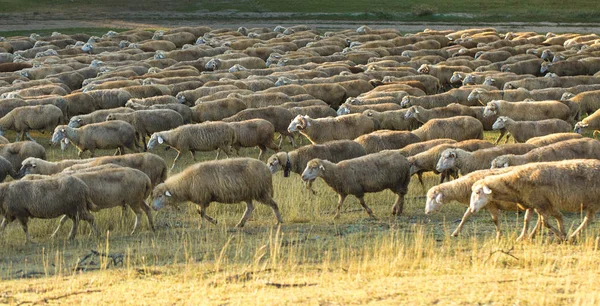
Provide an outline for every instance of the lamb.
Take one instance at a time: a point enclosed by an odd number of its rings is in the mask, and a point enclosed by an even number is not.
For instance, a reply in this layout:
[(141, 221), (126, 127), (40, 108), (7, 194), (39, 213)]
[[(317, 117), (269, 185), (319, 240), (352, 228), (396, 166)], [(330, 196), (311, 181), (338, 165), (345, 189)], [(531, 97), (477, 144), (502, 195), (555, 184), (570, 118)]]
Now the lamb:
[(183, 125), (177, 128), (171, 130), (153, 133), (148, 143), (148, 149), (151, 150), (158, 145), (164, 143), (168, 146), (174, 148), (178, 153), (173, 162), (171, 169), (172, 170), (182, 153), (190, 152), (194, 161), (196, 161), (195, 151), (211, 151), (219, 149), (225, 152), (228, 157), (233, 153), (232, 146), (237, 140), (237, 136), (234, 129), (225, 122), (205, 122), (207, 123)]
[(483, 139), (483, 124), (478, 120), (469, 116), (455, 116), (457, 117), (434, 119), (430, 120), (422, 126), (411, 132), (419, 137), (423, 141), (440, 138), (448, 138), (460, 141), (470, 139)]
[[(498, 130), (505, 129), (510, 135), (507, 135), (507, 142), (511, 134), (517, 143), (522, 143), (534, 137), (543, 136), (555, 133), (565, 133), (571, 131), (572, 127), (568, 122), (558, 119), (550, 119), (535, 121), (517, 121), (505, 116), (499, 116), (493, 126), (493, 130)], [(498, 138), (495, 143), (499, 142), (500, 138)]]
[(405, 119), (405, 116), (408, 110), (408, 109), (401, 110), (380, 112), (369, 110), (364, 111), (363, 114), (377, 122), (380, 129), (395, 130), (412, 130), (417, 128), (420, 123), (413, 118)]
[[(428, 189), (425, 211), (426, 214), (430, 214), (439, 209), (443, 205), (455, 201), (459, 202), (468, 206), (470, 200), (472, 185), (477, 181), (488, 176), (506, 173), (513, 169), (507, 168), (501, 169), (489, 169), (476, 171), (450, 182), (446, 182)], [(510, 211), (525, 210), (524, 224), (523, 229), (517, 241), (523, 240), (526, 236), (532, 214), (531, 209), (526, 209), (518, 204), (513, 202), (497, 201), (491, 201), (486, 207), (491, 216), (496, 228), (496, 237), (498, 240), (501, 236), (500, 226), (498, 216), (498, 210)], [(469, 207), (467, 208), (460, 223), (451, 235), (455, 237), (459, 235), (464, 224), (473, 213)], [(537, 224), (529, 237), (533, 236), (538, 228)], [(542, 220), (538, 219), (538, 224)]]
[(70, 176), (60, 176), (37, 180), (23, 180), (0, 184), (0, 214), (4, 216), (5, 220), (0, 226), (0, 230), (4, 229), (7, 224), (18, 219), (22, 226), (26, 236), (26, 242), (30, 241), (27, 223), (30, 218), (50, 219), (65, 215), (74, 222), (68, 239), (74, 239), (77, 229), (79, 220), (86, 220), (90, 225), (94, 233), (98, 234), (93, 215), (88, 211), (97, 208), (91, 199), (89, 187), (80, 179)]
[(107, 116), (113, 113), (121, 113), (119, 114), (135, 112), (132, 108), (120, 107), (118, 108), (99, 110), (95, 111), (89, 114), (83, 115), (73, 116), (68, 123), (69, 127), (78, 128), (90, 124), (104, 122)]
[(42, 159), (46, 159), (46, 153), (45, 148), (41, 145), (35, 142), (27, 141), (12, 143), (0, 144), (0, 155), (6, 159), (12, 164), (14, 171), (19, 171), (22, 161), (29, 157), (34, 157)]
[(373, 110), (378, 112), (382, 112), (394, 110), (399, 110), (403, 108), (399, 105), (394, 103), (368, 104), (370, 105), (355, 105), (345, 102), (338, 108), (337, 113), (338, 116), (354, 113), (362, 113), (367, 110)]
[(157, 104), (150, 106), (146, 106), (129, 101), (128, 100), (126, 107), (130, 108), (134, 110), (138, 110), (161, 109), (169, 109), (173, 110), (177, 112), (182, 116), (184, 124), (188, 124), (192, 122), (192, 112), (189, 106), (182, 104), (176, 103), (178, 104)]
[(536, 121), (548, 119), (561, 119), (565, 121), (571, 121), (575, 116), (567, 105), (557, 101), (520, 102), (510, 102), (498, 100), (487, 103), (486, 107), (484, 111), (484, 116), (496, 115), (508, 117), (516, 121)]
[(267, 148), (276, 151), (280, 149), (273, 141), (275, 130), (273, 125), (269, 121), (262, 119), (253, 119), (237, 122), (231, 122), (227, 124), (234, 129), (237, 136), (237, 141), (232, 144), (232, 146), (238, 153), (240, 148), (241, 147), (253, 147), (258, 146), (260, 151), (258, 158), (260, 161)]
[(284, 223), (277, 204), (273, 199), (272, 175), (266, 165), (257, 160), (249, 158), (237, 158), (231, 159), (198, 163), (188, 167), (180, 173), (170, 177), (164, 182), (155, 187), (152, 193), (152, 207), (157, 211), (167, 204), (176, 202), (191, 201), (199, 206), (198, 211), (203, 221), (204, 219), (216, 225), (216, 220), (206, 214), (205, 210), (211, 202), (234, 203), (242, 201), (246, 202), (246, 211), (236, 227), (243, 227), (254, 209), (253, 200), (257, 200), (265, 205), (270, 206), (279, 224)]
[(108, 122), (94, 123), (78, 128), (73, 128), (66, 125), (60, 125), (56, 127), (52, 136), (52, 142), (56, 143), (60, 142), (63, 151), (71, 141), (77, 147), (79, 158), (86, 151), (90, 151), (92, 158), (95, 154), (95, 149), (111, 149), (116, 148), (120, 154), (125, 154), (125, 147), (137, 153), (137, 146), (134, 127), (129, 123), (122, 121), (110, 121)]
[(199, 103), (195, 106), (191, 108), (193, 122), (200, 123), (207, 121), (217, 121), (233, 116), (244, 109), (248, 108), (246, 104), (242, 102), (242, 100), (235, 98), (226, 98), (212, 101)]
[(440, 172), (453, 169), (458, 171), (462, 176), (477, 170), (489, 169), (492, 162), (496, 157), (507, 154), (524, 154), (536, 148), (534, 145), (528, 144), (508, 144), (470, 152), (456, 148), (450, 148), (443, 151), (436, 165), (436, 170)]
[(287, 128), (289, 124), (294, 118), (290, 111), (284, 108), (276, 106), (270, 106), (270, 107), (251, 109), (245, 109), (234, 115), (223, 119), (224, 122), (231, 122), (255, 119), (263, 119), (272, 123), (275, 128), (275, 131), (282, 136), (279, 144), (278, 145), (280, 148), (284, 138), (286, 135), (295, 148), (296, 145), (291, 132), (289, 132)]
[[(491, 201), (499, 201), (518, 202), (525, 207), (535, 209), (542, 218), (544, 225), (561, 239), (566, 238), (561, 211), (576, 212), (584, 211), (586, 215), (580, 226), (570, 235), (569, 239), (575, 238), (593, 220), (596, 213), (600, 208), (597, 204), (600, 176), (600, 160), (570, 160), (557, 162), (536, 163), (517, 167), (513, 170), (507, 173), (487, 177), (473, 183), (470, 204), (471, 211), (475, 213)], [(557, 220), (558, 229), (549, 223), (551, 216)], [(585, 192), (575, 192), (580, 187), (585, 185)]]
[[(29, 130), (52, 130), (59, 124), (63, 117), (62, 111), (56, 106), (48, 104), (49, 105), (25, 106), (16, 108), (11, 111), (0, 119), (0, 136), (3, 136), (6, 130), (13, 130), (17, 132), (16, 142), (18, 142), (20, 138), (25, 138), (26, 135), (29, 140), (35, 141), (29, 134)], [(21, 134), (19, 138), (19, 133)]]
[(137, 137), (143, 143), (145, 152), (147, 150), (147, 146), (145, 138), (153, 133), (173, 129), (179, 126), (183, 125), (183, 117), (178, 112), (168, 109), (162, 109), (160, 110), (141, 110), (128, 113), (112, 113), (106, 116), (106, 121), (117, 120), (122, 120), (132, 125), (135, 129)]
[(532, 144), (538, 147), (546, 146), (547, 145), (566, 140), (573, 139), (580, 139), (584, 137), (581, 134), (572, 132), (567, 133), (556, 133), (532, 138), (526, 141), (527, 144)]
[(354, 141), (360, 144), (364, 147), (367, 154), (375, 153), (384, 150), (401, 149), (406, 146), (413, 143), (417, 143), (422, 140), (412, 133), (407, 131), (400, 131), (380, 130), (367, 134), (363, 135), (355, 139)]
[(351, 114), (333, 118), (325, 118), (313, 119), (307, 116), (298, 115), (292, 120), (287, 129), (290, 133), (298, 131), (314, 144), (320, 143), (324, 143), (328, 141), (346, 139), (354, 139), (362, 135), (375, 131), (375, 122), (368, 117), (361, 114)]
[(491, 163), (491, 168), (499, 168), (527, 164), (527, 163), (555, 161), (571, 159), (600, 159), (600, 142), (589, 138), (582, 138), (580, 139), (572, 139), (558, 142), (534, 149), (525, 153), (515, 153), (498, 156)]
[(447, 106), (429, 109), (426, 109), (420, 106), (413, 106), (409, 108), (405, 115), (405, 119), (413, 118), (421, 123), (425, 123), (431, 119), (440, 118), (448, 118), (458, 116), (468, 116), (475, 117), (475, 111), (470, 108), (470, 107), (455, 103), (453, 103)]
[(397, 151), (389, 150), (335, 163), (329, 161), (316, 158), (308, 162), (306, 168), (302, 174), (302, 181), (308, 181), (313, 180), (320, 176), (338, 195), (339, 199), (335, 218), (339, 217), (342, 205), (347, 195), (353, 195), (358, 198), (362, 206), (371, 217), (376, 218), (372, 211), (366, 204), (364, 200), (364, 193), (377, 192), (389, 189), (398, 196), (397, 197), (392, 208), (392, 215), (399, 215), (403, 212), (404, 197), (408, 190), (408, 186), (410, 182), (409, 164), (407, 159)]

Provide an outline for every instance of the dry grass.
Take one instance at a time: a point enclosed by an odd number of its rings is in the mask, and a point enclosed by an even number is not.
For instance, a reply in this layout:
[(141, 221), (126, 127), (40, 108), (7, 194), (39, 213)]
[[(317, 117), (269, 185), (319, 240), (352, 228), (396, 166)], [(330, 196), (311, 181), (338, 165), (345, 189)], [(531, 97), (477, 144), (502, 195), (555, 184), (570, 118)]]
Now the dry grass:
[[(334, 305), (341, 304), (490, 304), (549, 305), (566, 304), (583, 305), (598, 304), (600, 297), (595, 281), (600, 275), (600, 258), (598, 254), (598, 224), (593, 224), (576, 244), (557, 244), (547, 232), (533, 242), (513, 243), (521, 227), (522, 216), (507, 212), (501, 221), (505, 238), (494, 240), (494, 228), (487, 213), (477, 214), (465, 227), (460, 238), (449, 237), (466, 206), (456, 203), (447, 205), (439, 213), (429, 216), (424, 214), (424, 193), (416, 180), (410, 184), (403, 217), (395, 218), (390, 215), (394, 195), (389, 191), (367, 195), (366, 200), (380, 220), (369, 220), (355, 198), (348, 199), (340, 220), (331, 220), (338, 197), (321, 180), (316, 183), (317, 196), (306, 193), (297, 174), (285, 179), (279, 172), (274, 178), (275, 198), (281, 208), (285, 223), (278, 229), (270, 209), (259, 205), (244, 229), (232, 228), (245, 210), (242, 204), (226, 205), (215, 203), (207, 211), (221, 223), (199, 228), (199, 218), (193, 204), (181, 204), (177, 208), (169, 207), (155, 214), (157, 233), (150, 232), (145, 219), (138, 234), (128, 236), (134, 220), (132, 214), (122, 224), (120, 208), (104, 211), (96, 215), (104, 234), (100, 237), (91, 237), (85, 223), (74, 242), (65, 241), (69, 228), (64, 228), (55, 240), (48, 238), (58, 220), (31, 220), (30, 230), (34, 244), (23, 245), (24, 235), (18, 223), (10, 224), (0, 238), (0, 277), (4, 278), (0, 304), (74, 303), (97, 304), (230, 304), (259, 305), (306, 304)], [(59, 152), (56, 148), (48, 148), (49, 159), (72, 158), (76, 151)], [(568, 226), (575, 227), (583, 219), (579, 214), (567, 215)], [(111, 258), (94, 256), (82, 260), (92, 249), (117, 259), (116, 266)], [(175, 152), (159, 149), (154, 151), (172, 162)], [(173, 172), (179, 172), (192, 161), (186, 155)], [(437, 176), (425, 176), (428, 188), (436, 183)], [(200, 154), (203, 159), (214, 159), (214, 152)], [(243, 152), (248, 156), (257, 156), (254, 149)]]

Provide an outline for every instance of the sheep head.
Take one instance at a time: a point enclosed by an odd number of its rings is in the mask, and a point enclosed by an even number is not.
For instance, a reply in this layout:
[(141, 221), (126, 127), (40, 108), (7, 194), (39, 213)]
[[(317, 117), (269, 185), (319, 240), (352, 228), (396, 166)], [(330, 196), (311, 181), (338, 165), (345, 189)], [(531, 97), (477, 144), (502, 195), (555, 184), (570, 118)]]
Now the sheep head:
[(491, 163), (491, 169), (499, 168), (503, 168), (511, 166), (509, 155), (501, 155), (503, 156), (499, 156), (493, 159)]
[(418, 73), (421, 74), (429, 74), (430, 72), (430, 68), (428, 64), (422, 64), (417, 70)]
[(159, 210), (167, 204), (173, 199), (173, 195), (171, 192), (164, 183), (161, 183), (154, 188), (152, 192), (152, 207), (153, 209), (158, 211)]
[(414, 116), (419, 113), (419, 112), (416, 106), (411, 106), (407, 111), (404, 116), (404, 119), (408, 120), (408, 119), (416, 117)]
[(505, 64), (501, 66), (500, 71), (503, 72), (510, 72), (512, 71), (509, 65), (507, 64)]
[(148, 151), (159, 145), (160, 144), (164, 143), (164, 138), (158, 133), (153, 133), (150, 138), (147, 144)]
[(438, 210), (443, 204), (443, 193), (435, 187), (433, 187), (428, 191), (427, 195), (425, 211), (426, 214), (430, 214)]
[(552, 63), (558, 62), (564, 60), (565, 60), (565, 56), (559, 55), (555, 55), (552, 60)]
[(492, 126), (493, 131), (494, 130), (498, 130), (506, 128), (505, 127), (505, 125), (509, 118), (505, 116), (499, 116)]
[(186, 101), (186, 98), (181, 92), (176, 95), (176, 98), (180, 104), (184, 104), (188, 101)]
[(346, 104), (344, 103), (338, 108), (337, 112), (336, 112), (338, 116), (340, 116), (345, 115), (350, 113), (350, 110)]
[(37, 163), (36, 158), (29, 157), (22, 161), (21, 166), (18, 173), (19, 177), (22, 177), (28, 174), (39, 174), (39, 171), (37, 171)]
[(496, 81), (493, 77), (489, 76), (487, 76), (484, 81), (483, 84), (484, 85), (494, 86), (495, 88)]
[(574, 128), (574, 132), (581, 134), (582, 134), (585, 128), (589, 126), (590, 125), (582, 121), (576, 123)]
[(85, 123), (82, 118), (78, 116), (75, 116), (71, 118), (68, 124), (69, 127), (74, 128), (78, 128), (84, 125), (85, 125)]
[(81, 48), (83, 52), (90, 53), (93, 51), (93, 46), (92, 44), (88, 42), (89, 43), (84, 44)]
[(567, 101), (573, 98), (574, 96), (575, 98), (575, 94), (574, 94), (570, 92), (566, 92), (561, 96), (560, 101)]
[(54, 144), (66, 138), (66, 129), (67, 127), (63, 125), (60, 125), (56, 127), (53, 134), (51, 138), (51, 142)]
[(303, 172), (301, 177), (303, 181), (311, 181), (322, 175), (322, 174), (325, 170), (323, 163), (320, 159), (314, 159), (310, 161), (309, 161), (304, 171)]
[(541, 59), (545, 61), (549, 61), (554, 55), (551, 50), (547, 49), (544, 49), (540, 57)]
[(475, 76), (472, 74), (466, 74), (462, 82), (462, 85), (474, 85), (476, 84), (475, 80)]
[(454, 71), (450, 79), (450, 83), (458, 83), (463, 82), (464, 78), (465, 78), (465, 74), (464, 73), (459, 71)]
[(286, 28), (280, 25), (278, 25), (274, 28), (273, 32), (282, 33), (286, 30)]
[(160, 38), (164, 35), (164, 31), (160, 30), (156, 31), (155, 31), (154, 35), (152, 37), (153, 40), (157, 40), (162, 39)]
[(498, 110), (498, 103), (495, 101), (490, 101), (492, 102), (488, 102), (484, 110), (483, 115), (484, 117), (488, 117), (494, 115), (496, 115)]
[(291, 122), (289, 126), (288, 127), (288, 131), (290, 132), (294, 132), (306, 129), (306, 128), (311, 126), (310, 122), (308, 121), (310, 117), (306, 115), (297, 115)]
[(248, 29), (246, 27), (240, 26), (237, 30), (237, 32), (241, 33), (242, 35), (247, 36), (248, 34)]
[(116, 120), (115, 115), (113, 114), (108, 114), (105, 120), (105, 121), (109, 121)]
[(469, 94), (467, 98), (468, 101), (471, 102), (475, 101), (479, 101), (479, 100), (481, 93), (485, 92), (485, 90), (477, 88), (473, 90), (469, 93)]
[(408, 96), (404, 96), (401, 101), (400, 106), (404, 108), (412, 106), (411, 105), (411, 97), (407, 95)]
[(455, 168), (457, 158), (457, 154), (456, 149), (447, 149), (443, 151), (436, 165), (436, 170), (441, 173), (443, 171)]
[(239, 64), (236, 64), (234, 65), (230, 68), (229, 67), (229, 72), (233, 73), (234, 72), (243, 71), (248, 69), (243, 66)]
[(493, 192), (485, 183), (481, 182), (476, 182), (472, 187), (472, 191), (470, 201), (470, 206), (471, 212), (475, 213), (477, 212), (491, 201), (493, 197)]
[(363, 26), (358, 27), (356, 31), (359, 34), (367, 34), (371, 32), (372, 31), (371, 28), (365, 25), (361, 25)]
[(271, 173), (274, 174), (280, 169), (281, 165), (280, 159), (280, 155), (287, 155), (287, 153), (283, 152), (279, 152), (274, 154), (267, 160), (267, 165), (270, 170)]
[(220, 59), (213, 58), (206, 63), (205, 68), (205, 69), (209, 71), (213, 71), (218, 70), (222, 63)]
[(540, 73), (545, 73), (549, 70), (552, 65), (552, 63), (544, 62), (542, 62), (540, 69)]

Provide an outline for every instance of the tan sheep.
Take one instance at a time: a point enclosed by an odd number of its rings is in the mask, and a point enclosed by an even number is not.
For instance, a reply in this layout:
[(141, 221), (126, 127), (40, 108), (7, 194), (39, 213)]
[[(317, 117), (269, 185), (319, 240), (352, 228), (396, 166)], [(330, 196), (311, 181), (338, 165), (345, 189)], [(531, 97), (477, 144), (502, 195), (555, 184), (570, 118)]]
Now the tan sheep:
[(274, 126), (269, 121), (262, 119), (252, 119), (248, 120), (228, 123), (235, 131), (237, 136), (236, 141), (232, 145), (233, 149), (235, 149), (239, 156), (239, 149), (242, 147), (253, 147), (258, 146), (260, 151), (258, 158), (260, 161), (267, 148), (276, 151), (280, 149), (273, 141), (275, 130)]
[(167, 204), (186, 201), (190, 201), (198, 205), (202, 221), (205, 219), (210, 222), (216, 224), (216, 220), (206, 214), (205, 210), (211, 202), (234, 203), (246, 201), (246, 210), (243, 217), (236, 226), (243, 227), (254, 209), (252, 201), (256, 200), (266, 205), (270, 206), (279, 224), (283, 222), (277, 204), (273, 199), (272, 175), (266, 165), (257, 160), (249, 158), (236, 158), (232, 159), (198, 163), (188, 167), (180, 173), (170, 177), (163, 183), (155, 187), (152, 193), (152, 207), (157, 211)]
[(93, 99), (96, 109), (107, 109), (121, 107), (125, 106), (126, 102), (134, 97), (128, 92), (120, 89), (108, 89), (106, 90), (93, 90), (85, 92)]
[(178, 104), (169, 103), (171, 104), (157, 104), (150, 106), (146, 106), (129, 101), (125, 106), (134, 110), (138, 110), (161, 109), (170, 109), (175, 111), (179, 113), (182, 117), (184, 121), (184, 124), (188, 124), (192, 122), (192, 111), (190, 107), (186, 105), (177, 103)]
[[(505, 130), (510, 134), (506, 136), (507, 142), (511, 134), (512, 135), (516, 143), (522, 143), (534, 137), (544, 136), (550, 134), (571, 132), (572, 126), (568, 122), (558, 119), (550, 119), (535, 121), (517, 121), (505, 116), (499, 116), (493, 126), (493, 130)], [(495, 143), (499, 142), (500, 138), (498, 138)]]
[(3, 136), (6, 130), (14, 130), (17, 134), (16, 141), (26, 136), (30, 140), (35, 141), (29, 134), (29, 130), (48, 131), (53, 130), (61, 121), (63, 117), (62, 111), (57, 107), (53, 105), (39, 105), (37, 106), (25, 106), (16, 108), (11, 111), (0, 119), (0, 136)]
[(70, 119), (68, 125), (73, 128), (78, 128), (90, 124), (103, 122), (109, 114), (114, 113), (130, 113), (134, 111), (133, 109), (124, 107), (120, 107), (118, 108), (99, 110), (95, 111), (89, 114), (75, 116)]
[(91, 113), (96, 110), (96, 105), (94, 102), (92, 97), (86, 93), (80, 92), (72, 93), (63, 97), (66, 101), (67, 111), (67, 117), (70, 118), (74, 116)]
[(517, 121), (536, 121), (548, 119), (559, 119), (569, 121), (573, 119), (576, 114), (573, 114), (569, 106), (557, 101), (520, 102), (510, 102), (498, 100), (487, 103), (486, 107), (484, 111), (484, 116), (496, 115), (501, 116), (505, 116)]
[(566, 140), (573, 139), (581, 139), (583, 136), (580, 134), (572, 132), (567, 133), (556, 133), (532, 138), (526, 141), (527, 144), (532, 144), (538, 147), (546, 146), (547, 145)]
[(116, 148), (120, 154), (125, 154), (125, 147), (137, 153), (137, 145), (134, 127), (128, 123), (123, 121), (111, 121), (89, 124), (79, 128), (73, 128), (66, 125), (61, 125), (56, 127), (52, 136), (52, 143), (61, 143), (61, 148), (64, 150), (68, 144), (72, 142), (78, 148), (78, 156), (81, 157), (83, 152), (90, 151), (92, 158), (95, 154), (95, 149), (111, 149)]
[(234, 98), (238, 99), (245, 104), (247, 108), (255, 108), (273, 106), (278, 106), (292, 100), (286, 94), (282, 93), (258, 93), (254, 94), (246, 95), (236, 94), (232, 94), (228, 95), (228, 98)]
[(338, 116), (345, 115), (353, 113), (362, 113), (367, 110), (371, 110), (379, 112), (382, 112), (402, 109), (402, 107), (395, 103), (370, 104), (368, 105), (354, 105), (350, 103), (345, 102), (338, 108), (337, 113)]
[(452, 139), (432, 139), (434, 140), (425, 141), (417, 142), (419, 143), (410, 144), (399, 150), (401, 154), (407, 157), (412, 156), (418, 154), (438, 145), (445, 144), (453, 144), (458, 142)]
[(29, 141), (23, 141), (14, 143), (0, 144), (0, 155), (9, 161), (13, 166), (14, 171), (19, 171), (22, 161), (29, 157), (34, 157), (42, 159), (46, 159), (46, 153), (45, 148), (41, 145), (37, 143)]
[(299, 132), (314, 144), (320, 143), (324, 143), (328, 141), (346, 139), (354, 139), (359, 136), (375, 131), (375, 122), (368, 117), (361, 114), (351, 114), (333, 118), (325, 118), (313, 119), (307, 116), (298, 115), (292, 120), (287, 129), (290, 133)]
[(478, 120), (469, 116), (455, 116), (457, 117), (434, 119), (430, 120), (421, 127), (413, 131), (412, 132), (424, 141), (439, 138), (448, 138), (460, 141), (470, 139), (483, 139), (483, 124)]
[(270, 107), (251, 109), (245, 109), (234, 115), (224, 119), (221, 121), (228, 122), (233, 122), (254, 119), (263, 119), (269, 121), (275, 127), (275, 131), (282, 136), (279, 144), (278, 145), (280, 148), (283, 141), (283, 138), (287, 136), (293, 146), (296, 146), (292, 133), (288, 131), (288, 125), (294, 118), (290, 111), (284, 108), (276, 106), (270, 106)]
[(401, 149), (410, 144), (417, 143), (422, 140), (410, 132), (404, 131), (379, 130), (359, 137), (354, 140), (355, 141), (363, 146), (368, 154), (379, 152), (385, 150)]
[(413, 118), (405, 119), (405, 116), (408, 111), (408, 109), (401, 110), (380, 112), (369, 110), (364, 111), (363, 114), (373, 119), (377, 124), (380, 129), (393, 130), (411, 130), (415, 129), (419, 126), (419, 122)]
[(232, 146), (237, 140), (237, 136), (234, 129), (225, 122), (207, 122), (205, 123), (184, 125), (171, 130), (153, 133), (148, 143), (148, 149), (151, 150), (160, 144), (164, 144), (175, 149), (178, 153), (173, 162), (171, 169), (173, 169), (177, 161), (182, 153), (190, 152), (194, 161), (196, 161), (195, 151), (211, 151), (219, 149), (225, 152), (229, 156), (233, 154)]
[(179, 103), (183, 103), (189, 105), (194, 105), (195, 101), (202, 97), (210, 95), (219, 92), (226, 92), (231, 90), (235, 90), (240, 89), (236, 86), (232, 85), (222, 85), (220, 86), (204, 87), (200, 87), (196, 89), (191, 90), (187, 90), (177, 93), (176, 98), (178, 99)]
[(447, 149), (442, 152), (436, 165), (436, 170), (440, 172), (451, 170), (457, 170), (462, 176), (477, 170), (488, 169), (490, 168), (492, 162), (496, 157), (507, 154), (524, 154), (538, 147), (530, 144), (506, 144), (500, 146), (483, 149), (471, 152), (457, 148), (451, 148)]
[(306, 168), (302, 174), (302, 180), (305, 181), (315, 180), (319, 176), (339, 195), (339, 200), (336, 214), (334, 218), (340, 217), (341, 207), (348, 194), (356, 196), (370, 217), (376, 218), (372, 211), (366, 204), (364, 200), (364, 194), (366, 193), (382, 191), (388, 189), (397, 195), (397, 197), (393, 205), (392, 210), (392, 215), (399, 215), (403, 212), (404, 197), (408, 190), (408, 186), (410, 182), (409, 164), (406, 158), (396, 151), (390, 150), (384, 151), (335, 163), (317, 158), (308, 162)]
[(147, 106), (151, 106), (157, 104), (175, 104), (179, 103), (177, 99), (173, 96), (169, 95), (157, 95), (159, 96), (155, 96), (144, 98), (134, 98), (130, 99), (127, 103), (131, 102)]
[[(302, 116), (307, 116), (311, 118), (319, 118), (334, 117), (337, 115), (336, 111), (332, 109), (332, 108), (325, 104), (325, 105), (302, 106), (287, 108), (293, 116), (304, 115)], [(293, 102), (302, 105), (301, 102)], [(319, 101), (321, 100), (316, 100)]]
[(55, 174), (60, 172), (67, 168), (77, 164), (82, 164), (91, 162), (94, 159), (68, 159), (54, 162), (50, 162), (40, 158), (34, 157), (28, 157), (22, 161), (21, 166), (18, 173), (20, 177), (30, 174), (49, 175)]
[(474, 72), (471, 68), (464, 66), (439, 66), (433, 65), (423, 64), (416, 70), (421, 74), (431, 75), (437, 78), (442, 86), (450, 86), (450, 80), (452, 76), (455, 71), (459, 71), (467, 73)]
[(335, 83), (323, 83), (319, 84), (310, 84), (302, 85), (306, 92), (314, 97), (323, 101), (330, 105), (332, 108), (337, 109), (345, 101), (348, 96), (345, 88), (339, 84)]
[(438, 118), (448, 118), (458, 116), (467, 116), (476, 117), (475, 111), (470, 108), (470, 107), (455, 103), (453, 103), (447, 106), (429, 109), (426, 109), (420, 106), (413, 106), (409, 108), (405, 115), (406, 120), (413, 118), (418, 121), (422, 123), (426, 123), (430, 120)]
[(151, 136), (152, 133), (173, 129), (182, 125), (183, 125), (183, 118), (178, 112), (168, 109), (159, 109), (157, 110), (141, 110), (128, 113), (112, 113), (106, 116), (106, 121), (117, 120), (125, 121), (133, 126), (136, 132), (137, 138), (144, 144), (144, 150), (147, 150), (146, 136)]
[(510, 153), (496, 157), (491, 163), (491, 168), (498, 168), (521, 165), (529, 163), (555, 161), (570, 159), (600, 159), (600, 142), (589, 138), (582, 138), (580, 139), (572, 139), (558, 142), (534, 149), (525, 153)]
[(563, 100), (569, 100), (578, 104), (580, 111), (580, 115), (586, 114), (590, 115), (599, 109), (600, 109), (600, 90), (594, 90), (590, 91), (585, 91), (573, 96), (564, 96), (568, 99), (560, 99)]
[[(487, 205), (491, 201), (497, 201), (518, 202), (525, 207), (535, 209), (542, 218), (545, 226), (561, 239), (566, 239), (566, 233), (564, 229), (563, 218), (561, 211), (576, 212), (585, 212), (585, 218), (579, 227), (570, 235), (569, 239), (576, 237), (593, 219), (599, 208), (596, 204), (599, 196), (596, 192), (599, 188), (600, 176), (600, 160), (570, 160), (557, 162), (537, 163), (517, 167), (513, 170), (507, 173), (486, 177), (473, 184), (470, 205), (471, 211), (476, 212)], [(549, 223), (551, 216), (557, 220), (558, 229)], [(573, 192), (582, 186), (585, 186), (585, 192)]]

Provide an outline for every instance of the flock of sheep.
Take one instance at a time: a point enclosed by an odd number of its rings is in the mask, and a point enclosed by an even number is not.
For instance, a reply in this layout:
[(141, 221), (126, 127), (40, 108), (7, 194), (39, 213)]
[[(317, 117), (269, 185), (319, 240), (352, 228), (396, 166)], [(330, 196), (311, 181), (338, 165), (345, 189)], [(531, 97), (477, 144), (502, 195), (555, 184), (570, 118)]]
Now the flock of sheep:
[[(310, 190), (312, 182), (319, 177), (339, 195), (336, 218), (347, 195), (356, 196), (367, 213), (375, 218), (363, 195), (388, 189), (397, 195), (391, 211), (395, 215), (401, 214), (410, 179), (415, 174), (423, 186), (422, 175), (430, 171), (440, 175), (440, 184), (427, 190), (426, 213), (434, 212), (447, 202), (457, 201), (470, 206), (453, 235), (457, 236), (468, 217), (484, 207), (490, 212), (499, 236), (498, 210), (525, 211), (525, 224), (519, 239), (533, 237), (543, 223), (561, 239), (566, 239), (561, 211), (585, 211), (584, 223), (568, 238), (574, 237), (593, 219), (600, 206), (596, 201), (600, 178), (600, 142), (580, 135), (586, 129), (600, 129), (600, 36), (592, 35), (521, 32), (501, 33), (492, 28), (433, 31), (402, 35), (395, 29), (375, 30), (363, 25), (357, 29), (321, 33), (307, 26), (266, 28), (212, 29), (201, 25), (160, 31), (131, 30), (119, 33), (110, 31), (101, 37), (80, 34), (0, 38), (0, 133), (16, 131), (16, 143), (0, 136), (0, 179), (9, 175), (15, 180), (0, 184), (1, 230), (14, 219), (20, 221), (29, 242), (27, 225), (29, 218), (61, 218), (59, 228), (68, 218), (74, 222), (69, 238), (75, 237), (79, 220), (85, 220), (98, 233), (92, 211), (114, 207), (130, 208), (136, 213), (135, 232), (144, 213), (154, 231), (151, 209), (186, 200), (197, 204), (202, 220), (218, 222), (204, 212), (211, 202), (232, 203), (245, 202), (247, 209), (237, 226), (245, 225), (257, 201), (271, 207), (278, 223), (284, 222), (273, 196), (272, 175), (282, 169), (285, 177), (297, 172)], [(184, 154), (211, 151), (223, 152), (227, 159), (196, 163), (173, 175), (162, 157), (148, 152), (163, 145), (178, 151), (170, 169)], [(92, 155), (86, 159), (47, 161), (45, 149), (30, 136), (31, 130), (52, 131), (52, 143), (77, 147), (80, 159), (87, 150)], [(259, 147), (258, 159), (236, 157), (241, 147)], [(485, 131), (500, 130), (496, 143), (483, 140)], [(116, 149), (115, 156), (94, 157), (96, 149)], [(528, 224), (534, 212), (539, 215), (537, 226), (528, 234)], [(295, 146), (291, 152), (279, 151), (284, 140)], [(275, 153), (264, 161), (268, 149)], [(558, 229), (548, 221), (557, 219)], [(506, 144), (511, 135), (515, 144)]]

